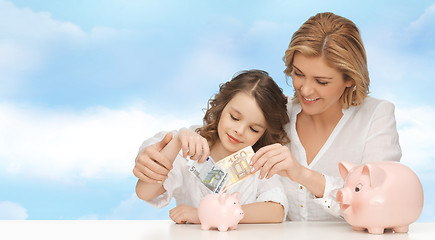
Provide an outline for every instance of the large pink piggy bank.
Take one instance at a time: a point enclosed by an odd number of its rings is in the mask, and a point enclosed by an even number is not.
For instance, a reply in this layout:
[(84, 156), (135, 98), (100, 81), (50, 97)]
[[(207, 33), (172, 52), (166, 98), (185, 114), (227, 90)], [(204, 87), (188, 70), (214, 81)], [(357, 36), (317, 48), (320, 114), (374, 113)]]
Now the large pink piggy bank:
[(237, 193), (229, 194), (224, 193), (220, 194), (211, 194), (206, 196), (201, 199), (199, 204), (198, 211), (198, 216), (201, 223), (201, 230), (208, 230), (213, 227), (215, 227), (220, 231), (226, 231), (229, 229), (236, 229), (239, 222), (244, 216), (244, 213), (239, 202), (240, 198), (240, 194), (236, 192)]
[(418, 219), (422, 211), (424, 198), (422, 186), (416, 174), (406, 166), (397, 162), (373, 162), (358, 166), (348, 163), (342, 162), (338, 164), (340, 173), (345, 182), (344, 188), (340, 189), (337, 194), (337, 200), (340, 204), (341, 209), (344, 219), (356, 230), (362, 230), (367, 229), (369, 233), (382, 234), (385, 229), (392, 229), (396, 232), (408, 232), (409, 225)]

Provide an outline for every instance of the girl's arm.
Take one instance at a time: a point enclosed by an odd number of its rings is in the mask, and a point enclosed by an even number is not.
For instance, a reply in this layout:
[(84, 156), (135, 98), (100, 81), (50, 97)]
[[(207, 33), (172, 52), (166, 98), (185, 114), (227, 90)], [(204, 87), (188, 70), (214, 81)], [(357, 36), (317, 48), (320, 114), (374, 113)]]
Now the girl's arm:
[[(284, 212), (284, 208), (281, 204), (273, 202), (256, 202), (254, 203), (242, 205), (242, 208), (244, 212), (244, 218), (239, 223), (279, 223), (283, 221), (285, 213)], [(190, 206), (184, 205), (180, 205), (170, 210), (169, 215), (172, 220), (177, 223), (187, 223), (200, 224), (198, 213), (198, 209)]]
[(267, 180), (260, 181), (256, 178), (260, 175), (258, 173), (252, 176), (253, 180), (258, 181), (257, 189), (256, 194), (256, 199), (254, 203), (251, 203), (242, 205), (242, 209), (244, 210), (244, 217), (241, 221), (241, 223), (277, 223), (281, 222), (286, 219), (288, 208), (288, 201), (287, 197), (285, 193), (284, 187), (281, 181), (281, 177), (275, 176)]
[(239, 223), (279, 223), (283, 221), (285, 214), (284, 208), (281, 204), (273, 202), (256, 202), (253, 203), (242, 205), (242, 208), (244, 212), (244, 218)]

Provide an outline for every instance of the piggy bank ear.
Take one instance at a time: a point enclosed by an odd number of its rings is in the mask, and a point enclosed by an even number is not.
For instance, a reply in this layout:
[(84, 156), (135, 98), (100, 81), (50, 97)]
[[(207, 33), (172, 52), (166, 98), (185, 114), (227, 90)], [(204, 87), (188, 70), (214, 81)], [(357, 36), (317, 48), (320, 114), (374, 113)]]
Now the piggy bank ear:
[(237, 199), (237, 201), (239, 201), (241, 196), (239, 192), (235, 192), (232, 194), (230, 195)]
[(373, 164), (367, 164), (365, 165), (364, 165), (362, 174), (368, 175), (370, 180), (370, 186), (373, 188), (375, 188), (382, 185), (382, 184), (385, 180), (386, 176), (386, 172), (381, 168)]
[(351, 163), (347, 162), (339, 162), (339, 170), (340, 174), (344, 180), (346, 179), (347, 175), (348, 175), (350, 170), (355, 167), (355, 165)]

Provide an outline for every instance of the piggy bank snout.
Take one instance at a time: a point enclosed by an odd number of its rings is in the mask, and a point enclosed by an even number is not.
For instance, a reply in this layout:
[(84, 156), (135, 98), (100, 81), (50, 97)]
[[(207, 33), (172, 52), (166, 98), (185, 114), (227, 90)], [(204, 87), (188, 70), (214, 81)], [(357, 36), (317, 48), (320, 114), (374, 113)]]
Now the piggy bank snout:
[(238, 213), (239, 216), (243, 217), (244, 215), (244, 211), (240, 209), (240, 211)]
[(343, 189), (339, 189), (337, 193), (336, 198), (337, 202), (338, 202), (342, 205), (349, 205), (350, 203), (349, 195), (346, 190), (345, 188), (341, 188)]
[(244, 213), (242, 212), (238, 214), (235, 219), (239, 222), (240, 221), (244, 218)]

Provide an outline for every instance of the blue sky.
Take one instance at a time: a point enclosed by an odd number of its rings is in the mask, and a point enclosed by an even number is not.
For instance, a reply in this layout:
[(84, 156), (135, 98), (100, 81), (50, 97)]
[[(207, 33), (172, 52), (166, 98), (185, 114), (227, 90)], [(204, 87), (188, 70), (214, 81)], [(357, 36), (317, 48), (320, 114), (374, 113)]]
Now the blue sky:
[(282, 57), (293, 33), (304, 21), (318, 12), (330, 11), (353, 20), (360, 29), (367, 51), (371, 81), (371, 96), (391, 100), (396, 106), (396, 116), (403, 155), (402, 162), (413, 169), (419, 176), (425, 191), (425, 207), (419, 221), (435, 222), (435, 168), (433, 164), (435, 157), (435, 98), (431, 90), (435, 88), (435, 3), (431, 1), (419, 1), (411, 3), (407, 1), (255, 1), (235, 3), (231, 1), (85, 1), (12, 1), (0, 0), (0, 219), (168, 219), (168, 211), (174, 204), (158, 211), (138, 200), (134, 193), (135, 179), (131, 172), (135, 156), (142, 141), (159, 130), (170, 130), (201, 123), (202, 111), (209, 97), (216, 93), (219, 84), (230, 79), (238, 70), (258, 68), (268, 71), (288, 95), (293, 92), (286, 82)]

